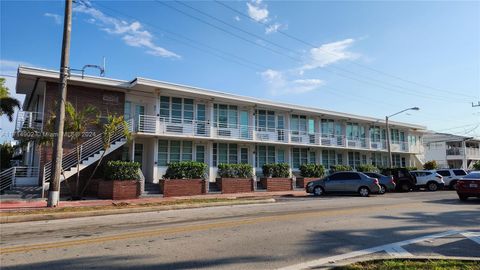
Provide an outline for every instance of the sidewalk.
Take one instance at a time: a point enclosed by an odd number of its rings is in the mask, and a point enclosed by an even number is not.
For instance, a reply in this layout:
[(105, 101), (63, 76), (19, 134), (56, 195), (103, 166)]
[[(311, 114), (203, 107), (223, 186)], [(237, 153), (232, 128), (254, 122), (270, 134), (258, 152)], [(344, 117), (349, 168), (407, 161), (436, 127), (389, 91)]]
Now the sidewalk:
[[(305, 191), (301, 190), (295, 191), (269, 192), (257, 192), (247, 193), (225, 194), (210, 194), (194, 196), (174, 197), (162, 198), (164, 197), (149, 197), (127, 200), (102, 200), (89, 198), (85, 198), (85, 200), (75, 201), (70, 201), (62, 200), (59, 205), (60, 208), (67, 207), (101, 206), (107, 206), (117, 204), (126, 203), (134, 205), (138, 205), (152, 203), (171, 202), (184, 200), (199, 199), (232, 199), (267, 198), (283, 196), (306, 196)], [(30, 201), (20, 200), (12, 200), (10, 201), (6, 201), (0, 202), (0, 212), (5, 212), (35, 209), (41, 209), (46, 208), (47, 203), (46, 200), (34, 200)]]

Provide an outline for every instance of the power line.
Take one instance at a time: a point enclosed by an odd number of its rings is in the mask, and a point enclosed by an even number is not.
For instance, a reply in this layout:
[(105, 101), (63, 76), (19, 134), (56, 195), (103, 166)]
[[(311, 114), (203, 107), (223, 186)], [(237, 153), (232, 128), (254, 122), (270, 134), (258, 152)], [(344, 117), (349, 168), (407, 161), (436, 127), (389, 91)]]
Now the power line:
[[(208, 25), (228, 34), (254, 45), (273, 52), (282, 56), (287, 57), (297, 62), (302, 63), (303, 61), (299, 59), (272, 49), (262, 44), (259, 44), (229, 31), (224, 28), (220, 27), (202, 19), (196, 16), (190, 14), (172, 6), (163, 2), (156, 0), (154, 1), (176, 11), (184, 15)], [(271, 42), (257, 35), (244, 30), (232, 25), (229, 23), (221, 20), (210, 15), (187, 4), (176, 1), (179, 3), (189, 8), (230, 27), (254, 37), (283, 49), (290, 51), (295, 51), (278, 44), (277, 43)], [(411, 95), (432, 99), (442, 99), (442, 101), (447, 101), (452, 102), (452, 97), (435, 96), (428, 94), (419, 93), (414, 90), (410, 90), (399, 86), (393, 85), (393, 87), (409, 91)], [(381, 87), (385, 89), (387, 88), (384, 85), (376, 84), (363, 80), (353, 77), (347, 76), (343, 74), (338, 74), (334, 72), (327, 69), (322, 69), (331, 73), (360, 82)], [(366, 77), (347, 70), (341, 68), (335, 67), (336, 69), (362, 77)], [(374, 79), (367, 77), (370, 80), (385, 84), (384, 82)], [(459, 103), (464, 103), (467, 101), (463, 101), (458, 100)], [(390, 90), (396, 93), (398, 93), (397, 90)]]
[[(361, 67), (369, 70), (401, 81), (419, 86), (433, 90), (439, 91), (456, 95), (460, 95), (471, 98), (475, 96), (473, 96), (460, 93), (457, 91), (453, 91), (435, 88), (425, 84), (416, 82), (411, 80), (407, 79), (382, 71), (378, 69), (367, 66), (349, 59), (345, 59), (352, 63)], [(322, 51), (331, 55), (337, 56), (339, 55), (330, 51), (322, 49), (322, 48), (288, 33), (278, 28), (277, 32), (296, 41), (308, 46)], [(213, 0), (217, 3), (234, 12), (255, 22), (268, 27), (268, 24), (264, 22), (254, 20), (248, 15), (218, 0)]]

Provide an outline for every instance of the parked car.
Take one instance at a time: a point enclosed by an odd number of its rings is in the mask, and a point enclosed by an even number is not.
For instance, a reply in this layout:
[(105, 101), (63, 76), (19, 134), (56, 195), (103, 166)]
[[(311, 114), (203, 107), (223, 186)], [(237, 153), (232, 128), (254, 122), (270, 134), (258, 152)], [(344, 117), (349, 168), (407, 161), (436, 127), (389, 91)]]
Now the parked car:
[(379, 173), (369, 172), (364, 172), (364, 174), (370, 177), (375, 178), (379, 180), (380, 189), (379, 194), (383, 194), (387, 192), (388, 191), (394, 191), (396, 185), (394, 180), (392, 176), (386, 176)]
[(439, 169), (441, 170), (436, 170), (437, 173), (443, 176), (443, 179), (445, 183), (445, 186), (450, 188), (451, 189), (455, 189), (455, 186), (458, 180), (463, 177), (467, 175), (466, 171), (462, 169)]
[(413, 171), (410, 171), (411, 174), (416, 177), (416, 188), (425, 188), (429, 191), (436, 191), (440, 188), (443, 188), (445, 184), (441, 175), (437, 173), (433, 170), (417, 170)]
[(388, 176), (392, 176), (396, 185), (396, 190), (398, 191), (407, 192), (413, 189), (416, 185), (416, 177), (411, 174), (410, 173), (406, 168), (387, 168), (382, 170), (382, 174)]
[(308, 183), (306, 187), (306, 192), (314, 194), (315, 196), (319, 196), (330, 193), (358, 193), (360, 196), (365, 197), (369, 196), (372, 193), (379, 193), (380, 187), (378, 179), (370, 177), (362, 173), (358, 172), (337, 172), (330, 175), (319, 180), (313, 181)]
[(459, 197), (459, 199), (463, 201), (468, 199), (470, 197), (475, 197), (480, 198), (480, 172), (473, 172), (469, 174), (458, 180), (456, 187), (456, 190)]

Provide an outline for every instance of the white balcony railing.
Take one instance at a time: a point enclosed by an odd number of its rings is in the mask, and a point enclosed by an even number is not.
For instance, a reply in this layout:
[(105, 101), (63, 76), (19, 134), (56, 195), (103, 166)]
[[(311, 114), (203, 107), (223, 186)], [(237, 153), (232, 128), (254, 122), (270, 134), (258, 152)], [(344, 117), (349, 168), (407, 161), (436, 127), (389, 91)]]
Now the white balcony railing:
[[(179, 119), (145, 115), (139, 115), (138, 118), (133, 119), (133, 130), (134, 132), (158, 135), (178, 135), (190, 137), (198, 137), (245, 140), (260, 142), (289, 143), (299, 145), (319, 145), (337, 147), (343, 147), (357, 149), (366, 149), (387, 150), (387, 144), (385, 140), (380, 140), (372, 141), (368, 138), (363, 138), (349, 139), (342, 135), (315, 133), (304, 131), (268, 128), (258, 128), (253, 126), (249, 126), (224, 124), (213, 124), (209, 121), (205, 121), (188, 119)], [(406, 142), (392, 142), (392, 151), (397, 152), (414, 152), (419, 148)]]
[(465, 148), (455, 147), (453, 148), (447, 149), (446, 152), (447, 156), (462, 156), (462, 158), (465, 154), (466, 153), (467, 158), (480, 158), (480, 149), (478, 148), (468, 147), (464, 149)]
[(41, 130), (43, 126), (43, 113), (39, 112), (22, 111), (18, 111), (17, 118), (15, 124), (15, 129), (16, 131), (20, 131), (26, 129), (32, 129)]

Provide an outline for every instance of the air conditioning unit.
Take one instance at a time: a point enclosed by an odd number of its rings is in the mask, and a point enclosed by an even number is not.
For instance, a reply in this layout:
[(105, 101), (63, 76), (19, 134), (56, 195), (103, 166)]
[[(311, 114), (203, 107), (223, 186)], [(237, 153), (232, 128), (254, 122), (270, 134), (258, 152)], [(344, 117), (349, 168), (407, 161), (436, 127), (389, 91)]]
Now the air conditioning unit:
[(292, 142), (302, 142), (302, 137), (300, 136), (292, 136), (291, 139)]
[(324, 145), (331, 145), (332, 144), (330, 139), (321, 139), (321, 144)]
[(217, 131), (217, 135), (223, 137), (231, 137), (231, 130), (225, 129), (218, 129)]
[(167, 125), (166, 127), (166, 131), (168, 132), (175, 133), (183, 133), (183, 126), (171, 125)]
[(348, 141), (348, 147), (356, 147), (356, 142), (354, 141)]

